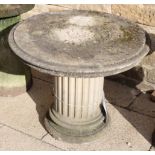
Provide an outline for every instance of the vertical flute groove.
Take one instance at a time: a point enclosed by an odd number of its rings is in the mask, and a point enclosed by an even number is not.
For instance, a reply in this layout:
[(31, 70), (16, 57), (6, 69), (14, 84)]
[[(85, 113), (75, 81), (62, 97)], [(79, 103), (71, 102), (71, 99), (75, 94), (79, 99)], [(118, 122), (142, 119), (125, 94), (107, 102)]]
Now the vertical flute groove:
[(82, 83), (81, 90), (82, 88), (81, 93), (81, 119), (82, 117), (83, 105), (83, 77), (82, 79)]
[(98, 79), (96, 78), (95, 77), (95, 82), (94, 82), (96, 86), (94, 89), (94, 100), (93, 107), (92, 107), (94, 110), (94, 115), (93, 116), (97, 115), (96, 114), (96, 109), (98, 108), (99, 98), (99, 89), (100, 85), (98, 84), (100, 84)]
[(75, 116), (77, 119), (80, 118), (81, 114), (81, 110), (80, 112), (81, 108), (81, 78), (76, 78), (76, 96), (75, 100), (76, 104), (76, 112)]
[(83, 85), (83, 89), (82, 87), (83, 91), (83, 103), (82, 101), (83, 109), (82, 114), (83, 118), (87, 118), (88, 114), (88, 110), (89, 98), (89, 94), (88, 96), (89, 92), (89, 79), (88, 78), (84, 78), (86, 79), (82, 79), (84, 80)]
[(57, 91), (58, 87), (57, 86), (57, 77), (55, 77), (55, 85), (54, 90), (55, 88), (54, 92), (55, 90), (55, 111), (57, 111), (57, 108), (58, 104), (57, 106), (58, 101), (57, 96), (58, 96)]
[(81, 118), (81, 101), (82, 97), (81, 93), (82, 89), (82, 78), (77, 78), (76, 83), (76, 117), (77, 119)]
[(60, 77), (58, 77), (58, 100), (59, 110), (59, 114), (62, 114), (62, 78)]
[(69, 76), (67, 79), (68, 87), (67, 94), (68, 92), (67, 98), (68, 96), (68, 105), (67, 114), (68, 118), (70, 114), (69, 112), (70, 106), (69, 102), (70, 104), (69, 99), (70, 101), (69, 95), (70, 97), (69, 90), (70, 90), (69, 85)]
[(63, 105), (64, 111), (64, 115), (67, 116), (67, 115), (68, 109), (67, 111), (68, 105), (68, 85), (67, 81), (68, 83), (67, 77), (63, 77)]
[(74, 119), (76, 116), (76, 77), (75, 79), (75, 90), (74, 103)]
[(61, 107), (62, 111), (62, 114), (64, 114), (64, 110), (63, 105), (64, 107), (63, 102), (63, 95), (64, 97), (63, 92), (63, 78), (61, 77), (60, 76), (61, 80), (61, 103), (62, 109)]
[(72, 118), (74, 118), (74, 108), (75, 104), (74, 106), (75, 102), (75, 78), (69, 78), (69, 103), (68, 101), (69, 107), (69, 116)]

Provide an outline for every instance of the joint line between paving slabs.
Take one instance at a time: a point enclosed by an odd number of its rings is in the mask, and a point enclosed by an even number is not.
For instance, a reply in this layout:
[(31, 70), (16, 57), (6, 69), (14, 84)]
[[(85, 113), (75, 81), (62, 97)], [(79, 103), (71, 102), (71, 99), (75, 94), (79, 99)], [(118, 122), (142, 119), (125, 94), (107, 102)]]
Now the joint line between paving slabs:
[(0, 124), (0, 128), (1, 128), (5, 125), (2, 124)]
[(140, 115), (145, 116), (151, 118), (155, 118), (155, 117), (145, 114), (139, 112), (132, 109), (128, 109), (128, 106), (126, 107), (121, 106), (113, 103), (111, 103), (111, 104), (120, 108), (122, 108), (130, 112), (134, 112)]
[(148, 151), (152, 151), (151, 150), (153, 146), (151, 145)]
[[(45, 141), (42, 141), (42, 140), (31, 135), (19, 130), (12, 127), (8, 125), (1, 122), (0, 123), (0, 124), (4, 125), (2, 127), (6, 126), (7, 127), (13, 130), (15, 130), (15, 131), (28, 136), (28, 137), (33, 138), (42, 142), (43, 143), (47, 144), (54, 147), (63, 151), (65, 151), (65, 150), (56, 146)], [(47, 134), (48, 134), (48, 133), (47, 132)]]
[(147, 114), (144, 114), (132, 109), (128, 110), (139, 114), (150, 118), (155, 118), (154, 116), (151, 116)]
[(44, 140), (42, 139), (48, 135), (49, 134), (47, 133), (41, 137), (41, 140)]
[(142, 93), (141, 91), (140, 93), (136, 95), (136, 96), (131, 102), (130, 104), (129, 102), (129, 104), (126, 108), (130, 110), (131, 105), (133, 105), (135, 101)]

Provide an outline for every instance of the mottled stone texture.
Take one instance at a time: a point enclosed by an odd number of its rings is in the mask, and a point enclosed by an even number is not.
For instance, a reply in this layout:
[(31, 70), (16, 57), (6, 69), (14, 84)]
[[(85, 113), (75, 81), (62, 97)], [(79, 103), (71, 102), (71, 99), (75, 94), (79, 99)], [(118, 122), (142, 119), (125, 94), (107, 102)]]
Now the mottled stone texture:
[[(24, 59), (27, 64), (34, 68), (52, 75), (61, 76), (88, 77), (107, 76), (120, 73), (131, 68), (141, 61), (145, 55), (150, 51), (146, 43), (145, 31), (135, 24), (130, 22), (129, 21), (110, 14), (100, 13), (85, 11), (65, 11), (62, 13), (57, 13), (53, 14), (45, 13), (35, 16), (24, 21), (17, 26), (18, 27), (13, 28), (9, 36), (9, 45), (18, 56)], [(18, 47), (16, 44), (18, 41)], [(25, 52), (23, 52), (23, 48)]]
[(117, 15), (125, 17), (133, 21), (143, 24), (153, 26), (155, 26), (155, 5), (151, 4), (152, 5), (146, 5), (142, 4), (140, 5), (112, 5), (111, 8), (113, 14), (117, 14)]

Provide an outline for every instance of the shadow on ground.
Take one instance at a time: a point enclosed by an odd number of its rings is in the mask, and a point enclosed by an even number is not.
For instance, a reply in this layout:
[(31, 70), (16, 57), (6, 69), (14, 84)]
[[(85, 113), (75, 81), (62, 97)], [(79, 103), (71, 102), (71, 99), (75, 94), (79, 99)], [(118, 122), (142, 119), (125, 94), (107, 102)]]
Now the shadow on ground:
[[(14, 25), (0, 31), (0, 89), (0, 95), (3, 96), (15, 96), (20, 94), (28, 90), (31, 85), (31, 77), (30, 68), (23, 64), (23, 62), (14, 54), (9, 46), (8, 40), (8, 36), (10, 31)], [(14, 85), (15, 81), (17, 83), (22, 83), (24, 80), (25, 84), (24, 86), (24, 84), (17, 88), (15, 83)], [(12, 85), (13, 88), (8, 88), (8, 85)], [(22, 80), (21, 77), (22, 77), (26, 78)]]
[[(45, 116), (53, 102), (54, 98), (53, 94), (52, 93), (53, 85), (55, 84), (47, 82), (46, 82), (39, 79), (33, 79), (33, 85), (29, 91), (28, 92), (28, 93), (32, 99), (33, 99), (36, 104), (36, 109), (38, 113), (40, 123), (41, 123), (44, 128), (44, 120)], [(42, 74), (43, 77), (45, 75), (41, 73), (40, 73), (38, 74)], [(53, 78), (52, 75), (51, 78)]]
[[(115, 103), (111, 103), (124, 118), (140, 133), (148, 142), (152, 143), (152, 134), (155, 128), (155, 118), (148, 116), (144, 114), (143, 115), (143, 111), (138, 111), (134, 112), (134, 110), (132, 110), (131, 111), (130, 106), (134, 104), (134, 102), (142, 93), (141, 91), (135, 98), (131, 99), (131, 101), (128, 106), (124, 106), (124, 107), (119, 105), (119, 103), (117, 103), (117, 100)], [(110, 94), (112, 93), (106, 91), (107, 88), (109, 87), (108, 80), (107, 81), (105, 80), (105, 95), (107, 99), (108, 100), (110, 101), (113, 94)], [(120, 92), (120, 90), (118, 90), (115, 94), (117, 97), (117, 93), (121, 99), (121, 94), (123, 99), (124, 95), (124, 93)], [(146, 95), (148, 98), (148, 93), (147, 93), (143, 95)], [(149, 97), (148, 99), (148, 107), (149, 105)], [(125, 94), (128, 95), (130, 94)], [(107, 94), (108, 92), (108, 96)], [(126, 102), (128, 102), (127, 100)], [(125, 102), (124, 104), (126, 104)], [(133, 84), (132, 85), (133, 87)]]

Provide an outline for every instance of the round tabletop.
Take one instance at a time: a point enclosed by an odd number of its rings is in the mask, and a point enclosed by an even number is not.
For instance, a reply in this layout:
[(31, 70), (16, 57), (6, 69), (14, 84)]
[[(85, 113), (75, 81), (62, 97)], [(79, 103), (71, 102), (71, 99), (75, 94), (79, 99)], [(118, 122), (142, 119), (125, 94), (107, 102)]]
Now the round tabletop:
[(121, 17), (105, 13), (94, 12), (86, 11), (63, 11), (65, 12), (46, 13), (40, 14), (32, 17), (18, 24), (14, 27), (10, 33), (9, 38), (9, 42), (10, 46), (17, 56), (19, 56), (25, 63), (34, 68), (43, 72), (58, 76), (88, 77), (108, 76), (119, 73), (127, 70), (133, 67), (142, 60), (143, 57), (149, 52), (149, 48), (146, 43), (146, 35), (144, 30), (137, 25)]
[(32, 9), (34, 6), (33, 4), (0, 4), (0, 18), (4, 18), (8, 17), (17, 16)]

